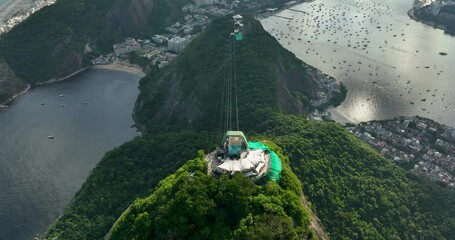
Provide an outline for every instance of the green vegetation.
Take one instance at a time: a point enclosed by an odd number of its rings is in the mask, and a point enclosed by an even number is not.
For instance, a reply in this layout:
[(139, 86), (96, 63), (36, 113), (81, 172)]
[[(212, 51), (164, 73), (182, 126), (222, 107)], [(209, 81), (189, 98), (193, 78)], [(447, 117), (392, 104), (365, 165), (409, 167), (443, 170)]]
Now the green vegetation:
[[(224, 82), (228, 73), (227, 68), (229, 56), (235, 45), (237, 73), (238, 101), (243, 106), (239, 109), (240, 125), (244, 128), (252, 128), (256, 125), (259, 115), (266, 117), (269, 110), (296, 113), (304, 113), (311, 108), (307, 104), (297, 108), (299, 100), (285, 91), (285, 87), (293, 89), (308, 98), (314, 97), (315, 82), (308, 80), (302, 61), (298, 59), (290, 52), (285, 49), (268, 33), (264, 31), (260, 23), (249, 18), (250, 23), (245, 29), (245, 39), (241, 42), (233, 42), (229, 38), (229, 34), (233, 29), (232, 22), (225, 18), (215, 19), (210, 27), (196, 37), (178, 58), (165, 69), (158, 71), (154, 71), (140, 82), (141, 93), (138, 100), (135, 113), (139, 121), (145, 125), (148, 131), (166, 131), (187, 128), (212, 130), (218, 128)], [(169, 107), (175, 103), (178, 107)], [(168, 91), (172, 85), (172, 91)]]
[(59, 0), (54, 4), (42, 9), (14, 28), (0, 39), (0, 58), (3, 58), (18, 76), (33, 85), (39, 82), (46, 81), (50, 79), (65, 76), (90, 64), (89, 57), (85, 52), (86, 44), (92, 47), (96, 54), (112, 51), (112, 44), (121, 41), (126, 37), (131, 36), (135, 37), (148, 35), (162, 29), (164, 25), (176, 20), (180, 15), (180, 7), (190, 0), (156, 0), (144, 2), (139, 0)]
[(341, 81), (340, 84), (340, 93), (333, 98), (331, 100), (329, 103), (330, 105), (335, 106), (335, 107), (340, 105), (346, 98), (347, 93), (347, 89)]
[(165, 32), (165, 28), (171, 24), (173, 24), (178, 18), (182, 17), (181, 9), (184, 5), (190, 3), (194, 2), (190, 0), (154, 0), (153, 12), (150, 15), (150, 25), (152, 28), (147, 30), (145, 33), (150, 39), (154, 34), (157, 34)]
[(207, 174), (207, 162), (203, 160), (204, 154), (200, 152), (199, 157), (188, 162), (174, 174), (161, 181), (156, 191), (147, 198), (136, 200), (123, 214), (114, 226), (109, 239), (182, 239), (301, 239), (309, 239), (313, 233), (308, 229), (309, 221), (309, 214), (304, 208), (300, 198), (301, 192), (300, 184), (290, 171), (285, 174), (281, 186), (271, 180), (264, 186), (257, 186), (251, 179), (238, 174), (231, 177), (225, 175), (218, 179)]
[(323, 110), (329, 107), (329, 106), (333, 106), (337, 107), (338, 106), (346, 99), (347, 93), (347, 89), (341, 81), (340, 83), (340, 92), (331, 98), (329, 102), (318, 107), (318, 109)]
[(5, 62), (0, 59), (0, 104), (7, 101), (9, 98), (26, 88), (26, 83), (17, 77), (16, 76), (13, 71), (9, 68)]
[(225, 62), (226, 35), (232, 24), (226, 19), (219, 19), (193, 42), (176, 61), (167, 67), (154, 71), (140, 82), (141, 94), (136, 106), (136, 117), (146, 126), (147, 134), (108, 152), (94, 170), (65, 213), (49, 230), (48, 239), (102, 239), (112, 227), (111, 239), (190, 238), (227, 238), (250, 239), (261, 238), (272, 239), (289, 233), (288, 238), (311, 236), (308, 226), (308, 214), (297, 200), (303, 191), (332, 239), (451, 239), (455, 234), (455, 193), (428, 181), (406, 174), (403, 169), (384, 158), (373, 149), (350, 134), (336, 123), (316, 123), (299, 116), (282, 114), (286, 109), (282, 102), (290, 99), (279, 89), (285, 82), (289, 86), (305, 87), (309, 92), (312, 86), (299, 66), (301, 62), (277, 45), (255, 20), (246, 17), (244, 41), (237, 44), (239, 99), (240, 126), (248, 137), (254, 140), (269, 139), (278, 145), (266, 142), (284, 161), (280, 184), (269, 183), (264, 186), (256, 186), (248, 179), (241, 176), (212, 178), (204, 174), (206, 166), (197, 150), (212, 151), (219, 140), (219, 96), (222, 92), (222, 66)]
[(455, 6), (442, 6), (438, 15), (435, 16), (427, 10), (431, 7), (428, 5), (424, 7), (416, 10), (414, 13), (417, 18), (422, 20), (426, 23), (431, 25), (435, 27), (445, 29), (445, 33), (452, 34), (450, 35), (455, 35), (455, 25), (453, 24), (453, 20), (455, 16)]
[(261, 131), (266, 131), (269, 138), (273, 140), (283, 148), (285, 153), (290, 159), (292, 168), (301, 181), (305, 194), (312, 203), (315, 211), (330, 234), (330, 238), (339, 239), (347, 238), (364, 239), (450, 239), (455, 233), (455, 195), (453, 191), (422, 179), (410, 175), (406, 176), (405, 171), (380, 155), (370, 147), (345, 131), (340, 125), (332, 123), (317, 123), (305, 120), (295, 116), (276, 116), (260, 125)]
[(156, 136), (148, 136), (132, 140), (108, 152), (94, 169), (75, 197), (69, 209), (65, 213), (50, 229), (48, 233), (48, 239), (73, 239), (77, 240), (86, 239), (102, 239), (115, 221), (134, 199), (147, 196), (152, 193), (158, 182), (181, 167), (187, 159), (195, 158), (198, 149), (209, 149), (214, 147), (209, 134), (204, 132), (183, 131), (179, 133), (169, 133)]
[(150, 64), (149, 60), (147, 58), (139, 56), (136, 52), (132, 52), (128, 53), (128, 61), (129, 63), (137, 65), (143, 68), (144, 69)]

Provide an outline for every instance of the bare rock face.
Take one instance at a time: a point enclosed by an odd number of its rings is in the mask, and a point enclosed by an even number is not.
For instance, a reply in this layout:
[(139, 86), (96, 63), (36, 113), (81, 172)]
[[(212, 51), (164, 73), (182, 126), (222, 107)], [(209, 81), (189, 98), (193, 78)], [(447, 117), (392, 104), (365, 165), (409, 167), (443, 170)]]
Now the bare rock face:
[(154, 0), (132, 0), (125, 9), (125, 4), (119, 4), (114, 8), (107, 13), (105, 17), (105, 26), (101, 32), (104, 33), (110, 33), (114, 32), (119, 38), (136, 35), (143, 32), (148, 25), (148, 21), (152, 12), (154, 4)]

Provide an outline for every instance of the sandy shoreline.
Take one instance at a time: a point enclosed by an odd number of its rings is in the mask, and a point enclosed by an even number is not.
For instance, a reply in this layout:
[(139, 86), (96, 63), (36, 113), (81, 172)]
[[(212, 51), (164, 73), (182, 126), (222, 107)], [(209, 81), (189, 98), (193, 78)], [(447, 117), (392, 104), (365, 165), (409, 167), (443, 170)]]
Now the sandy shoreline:
[(136, 65), (135, 65), (125, 62), (117, 60), (115, 60), (115, 61), (109, 64), (101, 65), (95, 65), (91, 68), (98, 69), (104, 69), (118, 71), (133, 73), (143, 77), (146, 75), (142, 68)]

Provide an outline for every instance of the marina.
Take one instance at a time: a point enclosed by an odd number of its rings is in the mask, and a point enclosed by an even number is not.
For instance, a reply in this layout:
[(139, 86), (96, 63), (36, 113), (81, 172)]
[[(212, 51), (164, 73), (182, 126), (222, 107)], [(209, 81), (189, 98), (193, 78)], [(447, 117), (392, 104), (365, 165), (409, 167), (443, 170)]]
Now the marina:
[[(453, 116), (455, 116), (455, 91), (453, 57), (451, 53), (455, 52), (455, 37), (443, 33), (443, 31), (413, 20), (406, 14), (413, 5), (413, 0), (385, 1), (356, 1), (348, 0), (338, 1), (332, 0), (316, 1), (295, 5), (290, 9), (283, 10), (261, 20), (264, 28), (274, 36), (282, 45), (308, 64), (344, 83), (348, 90), (347, 98), (339, 107), (331, 110), (332, 114), (355, 123), (377, 119), (388, 119), (403, 115), (410, 116), (423, 116), (450, 126), (454, 126)], [(304, 11), (309, 14), (303, 14), (294, 10)], [(441, 51), (448, 55), (440, 55)], [(293, 18), (287, 20), (281, 17)]]

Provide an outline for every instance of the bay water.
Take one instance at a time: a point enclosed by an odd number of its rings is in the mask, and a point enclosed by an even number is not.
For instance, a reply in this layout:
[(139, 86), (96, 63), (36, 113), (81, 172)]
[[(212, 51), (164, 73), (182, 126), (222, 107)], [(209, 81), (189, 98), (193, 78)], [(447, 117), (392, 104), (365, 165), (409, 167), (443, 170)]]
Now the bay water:
[[(356, 123), (377, 119), (387, 119), (404, 115), (409, 116), (420, 115), (450, 126), (455, 127), (455, 36), (445, 35), (443, 31), (413, 20), (406, 13), (414, 4), (414, 0), (316, 0), (311, 2), (297, 5), (261, 20), (265, 29), (278, 39), (280, 43), (305, 62), (336, 78), (347, 86), (348, 92), (346, 101), (332, 111), (335, 118)], [(448, 54), (443, 57), (442, 52)]]
[(67, 206), (90, 172), (106, 152), (138, 135), (132, 126), (133, 120), (131, 116), (133, 107), (138, 94), (139, 76), (131, 73), (97, 69), (93, 69), (71, 79), (48, 86), (34, 88), (16, 100), (5, 110), (0, 110), (0, 239), (17, 240), (33, 239), (36, 233), (42, 233), (54, 222)]

